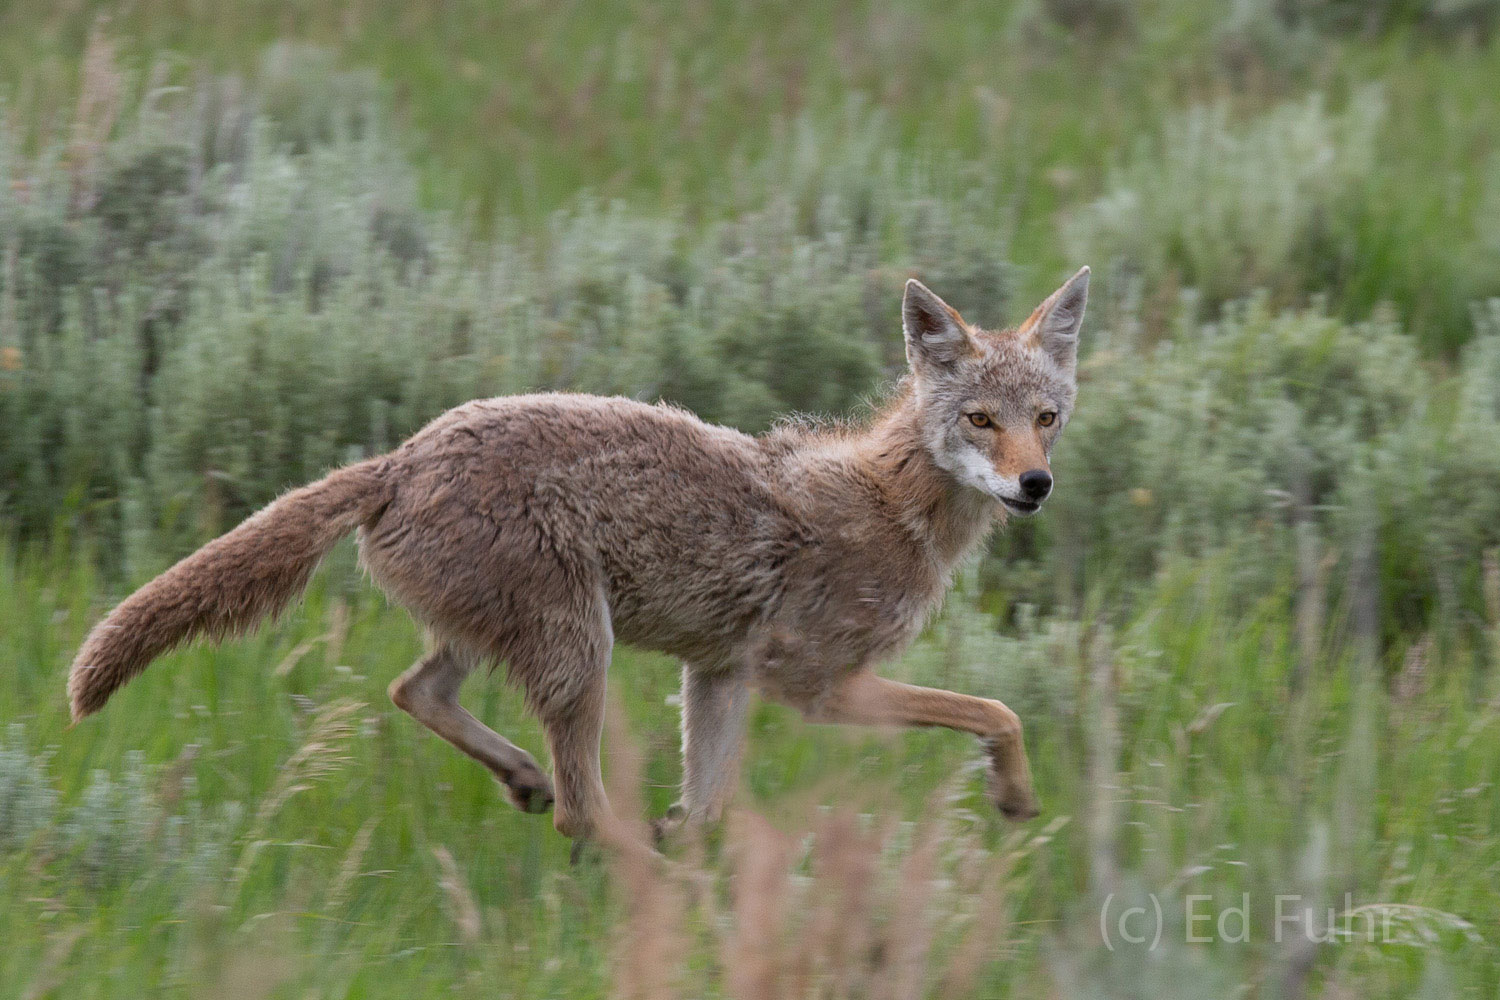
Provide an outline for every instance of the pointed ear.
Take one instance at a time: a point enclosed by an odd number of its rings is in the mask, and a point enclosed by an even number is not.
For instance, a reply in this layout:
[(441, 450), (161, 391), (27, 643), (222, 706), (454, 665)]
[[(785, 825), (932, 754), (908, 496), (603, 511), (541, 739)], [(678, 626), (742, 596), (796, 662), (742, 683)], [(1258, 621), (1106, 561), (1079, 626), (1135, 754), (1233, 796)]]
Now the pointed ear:
[(902, 312), (908, 363), (914, 371), (935, 371), (950, 367), (963, 358), (975, 353), (977, 349), (961, 315), (914, 277), (906, 283)]
[(1051, 356), (1058, 365), (1070, 372), (1075, 368), (1079, 333), (1086, 307), (1090, 270), (1086, 265), (1081, 269), (1037, 308), (1022, 326), (1020, 332), (1023, 339), (1029, 337), (1034, 343)]

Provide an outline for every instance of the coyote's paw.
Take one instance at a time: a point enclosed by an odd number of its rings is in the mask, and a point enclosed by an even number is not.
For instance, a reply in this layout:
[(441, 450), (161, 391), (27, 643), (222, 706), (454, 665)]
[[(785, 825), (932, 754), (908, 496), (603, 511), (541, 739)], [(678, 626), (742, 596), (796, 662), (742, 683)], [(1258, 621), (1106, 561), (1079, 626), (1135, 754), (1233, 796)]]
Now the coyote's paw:
[(1017, 822), (1029, 820), (1038, 816), (1041, 811), (1033, 793), (1029, 789), (1019, 793), (1012, 791), (1001, 791), (996, 788), (998, 782), (992, 778), (987, 789), (987, 795), (1006, 819)]
[(555, 798), (552, 782), (538, 765), (528, 763), (508, 774), (502, 779), (508, 800), (519, 810), (532, 814), (545, 813), (553, 807)]
[(673, 839), (674, 835), (686, 825), (688, 813), (685, 807), (678, 803), (669, 807), (665, 815), (652, 821), (651, 826), (652, 841), (655, 847), (659, 850)]
[(986, 796), (1007, 820), (1022, 821), (1033, 819), (1041, 813), (1037, 800), (1028, 769), (1023, 765), (1021, 775), (1009, 773), (1002, 766), (992, 747), (987, 745), (986, 749), (990, 752), (990, 764), (986, 773)]

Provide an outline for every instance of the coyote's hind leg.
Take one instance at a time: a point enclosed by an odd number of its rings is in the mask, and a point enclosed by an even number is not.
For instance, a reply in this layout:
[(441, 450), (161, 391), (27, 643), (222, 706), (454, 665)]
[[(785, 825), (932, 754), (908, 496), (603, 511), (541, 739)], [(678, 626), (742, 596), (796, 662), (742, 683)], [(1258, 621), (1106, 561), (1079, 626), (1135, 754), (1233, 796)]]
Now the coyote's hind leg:
[[(608, 838), (614, 831), (613, 817), (603, 785), (600, 758), (606, 700), (606, 682), (610, 645), (607, 641), (573, 646), (554, 645), (550, 651), (547, 673), (563, 682), (552, 686), (534, 672), (525, 669), (528, 692), (543, 725), (552, 758), (557, 797), (553, 824), (560, 833), (574, 840)], [(521, 665), (512, 660), (513, 673)]]
[(529, 813), (545, 812), (553, 803), (552, 783), (533, 757), (486, 726), (464, 709), (458, 702), (459, 688), (476, 663), (475, 658), (455, 649), (447, 643), (440, 643), (390, 685), (389, 694), (395, 704), (453, 745), (486, 766), (506, 788), (508, 798), (517, 808)]

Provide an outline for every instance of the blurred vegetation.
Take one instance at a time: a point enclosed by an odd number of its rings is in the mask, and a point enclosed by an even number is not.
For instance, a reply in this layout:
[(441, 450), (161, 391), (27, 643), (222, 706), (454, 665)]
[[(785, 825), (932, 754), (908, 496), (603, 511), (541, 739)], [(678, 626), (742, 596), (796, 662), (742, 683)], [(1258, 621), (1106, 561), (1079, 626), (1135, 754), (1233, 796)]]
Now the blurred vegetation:
[[(383, 688), (421, 649), (416, 630), (361, 583), (347, 547), (285, 622), (238, 643), (171, 654), (133, 684), (97, 719), (67, 734), (60, 671), (98, 610), (100, 587), (84, 563), (6, 556), (0, 563), (0, 655), (16, 666), (0, 693), (0, 717), (17, 720), (0, 749), (0, 978), (7, 996), (363, 996), (439, 992), (478, 997), (871, 996), (1149, 996), (1195, 998), (1248, 985), (1251, 996), (1490, 996), (1500, 983), (1492, 953), (1500, 912), (1491, 875), (1500, 861), (1496, 684), (1476, 649), (1444, 653), (1432, 641), (1414, 644), (1389, 683), (1373, 676), (1334, 608), (1304, 680), (1285, 579), (1252, 600), (1239, 593), (1245, 550), (1173, 562), (1146, 600), (1112, 622), (1033, 618), (999, 635), (967, 578), (946, 615), (891, 674), (1004, 698), (1025, 717), (1045, 817), (1021, 829), (1004, 826), (984, 798), (972, 742), (946, 731), (891, 733), (809, 725), (774, 705), (755, 709), (739, 808), (719, 842), (677, 856), (692, 878), (568, 863), (568, 846), (545, 819), (508, 810), (487, 774), (393, 709)], [(612, 798), (658, 816), (677, 793), (675, 662), (620, 648), (611, 671), (616, 720), (605, 754)], [(1153, 891), (1164, 909), (1163, 946), (1152, 952), (1099, 938), (1100, 904), (1150, 906)], [(477, 716), (526, 747), (544, 745), (515, 692), (491, 682), (467, 699)], [(1248, 942), (1185, 943), (1187, 931), (1219, 937), (1212, 924), (1183, 925), (1190, 894), (1198, 914), (1240, 905), (1249, 893)], [(1500, 650), (1500, 569), (1491, 557), (1485, 648)], [(1315, 911), (1307, 927), (1278, 923), (1278, 894)], [(1377, 915), (1372, 941), (1359, 914)]]
[[(1494, 995), (1500, 704), (1500, 51), (1493, 2), (1065, 2), (804, 6), (504, 4), (80, 3), (0, 9), (0, 655), (14, 667), (0, 693), (0, 802), (0, 981), (20, 995), (637, 995), (1220, 995)], [(1048, 825), (1009, 831), (984, 810), (966, 741), (948, 733), (842, 734), (757, 709), (740, 821), (687, 859), (697, 888), (628, 870), (570, 869), (550, 825), (506, 811), (484, 773), (397, 715), (382, 690), (418, 651), (415, 628), (361, 585), (347, 547), (288, 621), (233, 645), (172, 655), (83, 728), (64, 734), (63, 674), (72, 649), (111, 600), (280, 492), (342, 461), (383, 450), (462, 399), (537, 388), (673, 399), (707, 418), (757, 432), (790, 410), (858, 415), (900, 371), (899, 291), (915, 273), (978, 323), (1014, 322), (1081, 262), (1096, 266), (1077, 413), (1054, 459), (1060, 486), (1044, 517), (1013, 525), (963, 577), (948, 610), (893, 674), (1003, 698), (1025, 717)], [(612, 737), (609, 772), (659, 815), (678, 777), (673, 663), (621, 649), (613, 683), (630, 737)], [(1274, 895), (1391, 918), (1394, 941), (1311, 944), (1275, 940)], [(1165, 952), (1109, 951), (1098, 938), (1100, 900), (1153, 893), (1176, 915)], [(1251, 944), (1183, 945), (1182, 902), (1192, 892), (1235, 906), (1248, 891), (1257, 906)], [(513, 693), (490, 684), (475, 712), (530, 749), (542, 743)]]
[[(31, 149), (70, 139), (80, 61), (101, 15), (137, 93), (166, 94), (212, 73), (251, 79), (257, 103), (282, 122), (295, 149), (326, 131), (340, 104), (390, 105), (420, 172), (423, 203), (463, 209), (468, 228), (537, 227), (585, 191), (694, 226), (759, 208), (766, 186), (742, 175), (795, 143), (805, 121), (822, 134), (847, 115), (852, 95), (888, 123), (881, 151), (899, 150), (925, 163), (958, 160), (998, 189), (991, 219), (1007, 219), (1022, 297), (1038, 300), (1070, 269), (1078, 244), (1058, 239), (1058, 215), (1099, 200), (1128, 201), (1170, 245), (1150, 248), (1166, 293), (1232, 271), (1238, 260), (1207, 257), (1267, 233), (1293, 252), (1209, 295), (1238, 294), (1260, 282), (1288, 295), (1322, 291), (1345, 318), (1360, 319), (1379, 301), (1391, 300), (1426, 352), (1450, 354), (1469, 337), (1468, 302), (1500, 294), (1500, 89), (1495, 0), (1218, 0), (1210, 1), (1051, 0), (746, 5), (715, 0), (663, 5), (412, 0), (320, 5), (263, 0), (204, 5), (168, 0), (79, 0), (66, 4), (15, 3), (0, 10), (0, 81), (9, 85), (8, 117)], [(1151, 178), (1158, 157), (1193, 173), (1195, 197), (1218, 184), (1203, 212), (1239, 226), (1206, 246), (1192, 240), (1191, 221), (1156, 227), (1193, 204)], [(1292, 215), (1285, 222), (1240, 219), (1230, 151), (1252, 158), (1238, 168), (1298, 200), (1263, 207)], [(1194, 127), (1220, 130), (1192, 164), (1180, 144)], [(1336, 178), (1310, 184), (1306, 178), (1328, 156), (1341, 165)], [(293, 47), (262, 54), (284, 37), (319, 46), (313, 59)], [(1280, 122), (1298, 128), (1296, 139), (1274, 136)], [(1087, 249), (1136, 251), (1113, 242)]]
[[(1019, 314), (997, 182), (958, 162), (939, 166), (891, 152), (886, 117), (857, 107), (825, 130), (803, 121), (781, 151), (741, 172), (758, 208), (701, 226), (586, 197), (548, 217), (544, 230), (474, 243), (450, 219), (421, 209), (415, 180), (362, 89), (312, 50), (274, 48), (262, 69), (270, 94), (288, 94), (299, 79), (330, 82), (285, 118), (221, 80), (127, 108), (103, 38), (90, 55), (78, 132), (105, 138), (28, 156), (0, 131), (0, 223), (9, 234), (1, 297), (10, 361), (0, 376), (0, 417), (11, 431), (0, 445), (0, 515), (24, 537), (67, 533), (95, 540), (115, 571), (136, 579), (333, 464), (390, 448), (440, 411), (472, 397), (536, 389), (569, 389), (673, 400), (710, 419), (756, 432), (787, 411), (854, 412), (904, 365), (896, 321), (903, 275), (919, 274), (971, 317), (996, 322)], [(1382, 103), (1368, 91), (1337, 117), (1316, 98), (1278, 108), (1241, 136), (1218, 107), (1194, 112), (1171, 128), (1166, 162), (1144, 161), (1067, 221), (1080, 258), (1120, 262), (1100, 281), (1084, 374), (1086, 404), (1056, 458), (1065, 483), (1051, 517), (1011, 532), (990, 586), (1012, 602), (1077, 610), (1090, 587), (1116, 598), (1175, 554), (1213, 552), (1254, 528), (1263, 557), (1245, 585), (1258, 588), (1289, 562), (1307, 530), (1342, 554), (1367, 529), (1383, 554), (1382, 618), (1393, 642), (1408, 630), (1461, 621), (1481, 600), (1470, 556), (1500, 541), (1500, 407), (1496, 307), (1474, 303), (1469, 342), (1451, 365), (1428, 360), (1389, 309), (1352, 325), (1320, 306), (1278, 312), (1296, 280), (1316, 289), (1330, 221), (1371, 166)], [(1191, 276), (1197, 293), (1170, 305), (1158, 299), (1180, 274)]]

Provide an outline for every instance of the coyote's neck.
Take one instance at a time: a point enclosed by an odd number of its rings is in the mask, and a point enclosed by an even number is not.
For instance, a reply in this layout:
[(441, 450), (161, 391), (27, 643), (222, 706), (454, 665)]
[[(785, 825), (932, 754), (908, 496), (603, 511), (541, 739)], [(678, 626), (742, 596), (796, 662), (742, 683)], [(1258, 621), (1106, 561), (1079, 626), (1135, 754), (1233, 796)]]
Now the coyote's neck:
[(999, 507), (993, 500), (955, 482), (951, 475), (939, 467), (925, 445), (919, 415), (909, 394), (893, 402), (853, 443), (857, 454), (891, 510), (910, 534), (927, 545), (947, 569), (977, 545), (994, 522)]

